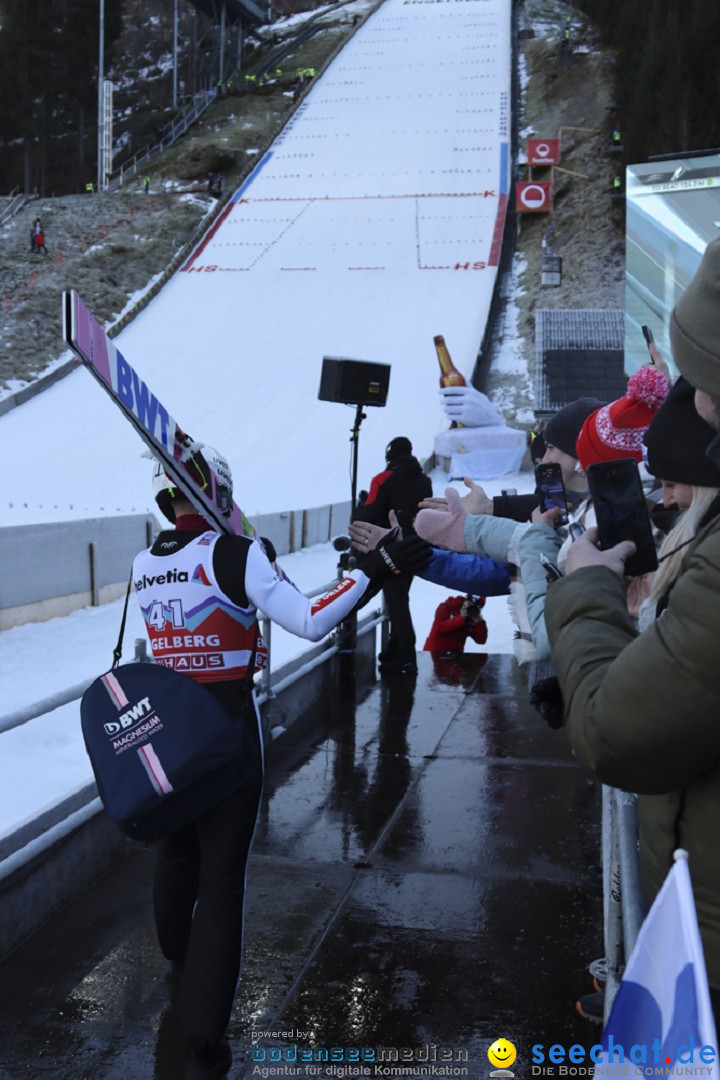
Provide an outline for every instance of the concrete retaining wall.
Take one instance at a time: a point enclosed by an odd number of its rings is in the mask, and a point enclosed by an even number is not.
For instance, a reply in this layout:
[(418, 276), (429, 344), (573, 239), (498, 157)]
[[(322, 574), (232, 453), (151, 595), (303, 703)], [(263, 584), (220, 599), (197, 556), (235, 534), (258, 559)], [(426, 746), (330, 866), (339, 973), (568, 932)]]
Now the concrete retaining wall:
[[(4, 568), (0, 580), (0, 631), (21, 624), (65, 615), (79, 608), (109, 602), (124, 594), (134, 555), (149, 544), (159, 525), (151, 515), (140, 514), (37, 525), (11, 526), (0, 530), (0, 564)], [(340, 503), (302, 510), (296, 510), (256, 516), (252, 522), (258, 533), (270, 539), (280, 557), (316, 543), (323, 543), (346, 531), (350, 516), (350, 500)]]
[(101, 518), (37, 525), (13, 526), (0, 530), (0, 561), (3, 571), (0, 581), (0, 630), (31, 621), (38, 621), (64, 614), (81, 607), (107, 602), (122, 594), (126, 587), (134, 555), (147, 545), (155, 527), (154, 519), (148, 515), (127, 515), (113, 518)]

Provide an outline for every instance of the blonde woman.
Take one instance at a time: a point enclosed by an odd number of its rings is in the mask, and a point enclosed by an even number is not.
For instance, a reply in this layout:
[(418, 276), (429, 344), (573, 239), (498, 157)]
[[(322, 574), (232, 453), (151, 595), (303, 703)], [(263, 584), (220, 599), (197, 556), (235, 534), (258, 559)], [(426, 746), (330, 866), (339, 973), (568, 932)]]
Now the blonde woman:
[(667, 510), (675, 509), (678, 513), (675, 522), (662, 543), (658, 553), (659, 569), (650, 577), (648, 594), (639, 610), (638, 621), (641, 630), (661, 614), (666, 607), (670, 591), (680, 573), (688, 545), (702, 528), (720, 512), (720, 470), (705, 452), (717, 434), (696, 412), (694, 406), (694, 388), (681, 376), (672, 388), (665, 402), (650, 425), (644, 439), (647, 450), (647, 464), (649, 471), (661, 480), (663, 507)]

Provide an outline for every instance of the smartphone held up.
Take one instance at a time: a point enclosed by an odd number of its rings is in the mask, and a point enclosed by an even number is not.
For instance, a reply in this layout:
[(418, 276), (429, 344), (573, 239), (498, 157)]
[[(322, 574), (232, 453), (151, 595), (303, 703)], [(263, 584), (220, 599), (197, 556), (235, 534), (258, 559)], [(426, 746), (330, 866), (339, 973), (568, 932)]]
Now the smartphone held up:
[(587, 478), (597, 522), (601, 549), (606, 550), (626, 539), (636, 544), (636, 552), (625, 561), (625, 572), (630, 576), (636, 576), (656, 570), (658, 564), (650, 517), (637, 464), (631, 457), (588, 465)]
[(541, 464), (536, 465), (535, 472), (536, 482), (541, 502), (541, 508), (543, 512), (559, 507), (563, 513), (557, 516), (554, 523), (556, 527), (568, 524), (568, 509), (567, 502), (560, 465), (556, 463)]

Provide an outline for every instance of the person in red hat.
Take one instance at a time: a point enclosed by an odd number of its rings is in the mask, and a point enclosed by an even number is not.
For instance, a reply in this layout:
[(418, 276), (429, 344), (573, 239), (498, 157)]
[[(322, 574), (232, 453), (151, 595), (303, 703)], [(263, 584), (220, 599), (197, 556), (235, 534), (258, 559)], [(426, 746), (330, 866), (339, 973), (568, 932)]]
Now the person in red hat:
[(654, 366), (643, 366), (628, 379), (626, 394), (622, 398), (603, 406), (590, 414), (583, 424), (576, 442), (577, 457), (583, 470), (592, 464), (623, 458), (633, 458), (640, 463), (643, 459), (643, 438), (651, 422), (666, 398), (670, 388), (670, 382), (666, 374)]

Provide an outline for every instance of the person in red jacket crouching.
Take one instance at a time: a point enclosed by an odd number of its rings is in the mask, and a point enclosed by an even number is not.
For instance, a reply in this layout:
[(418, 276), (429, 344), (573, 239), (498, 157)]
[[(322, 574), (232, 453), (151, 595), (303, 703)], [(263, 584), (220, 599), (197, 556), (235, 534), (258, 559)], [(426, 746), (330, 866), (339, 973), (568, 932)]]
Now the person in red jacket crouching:
[(485, 603), (485, 597), (467, 596), (451, 596), (438, 606), (431, 629), (424, 646), (424, 651), (430, 651), (434, 653), (454, 654), (463, 653), (468, 636), (478, 644), (484, 644), (487, 639), (487, 625), (481, 614), (481, 610)]

